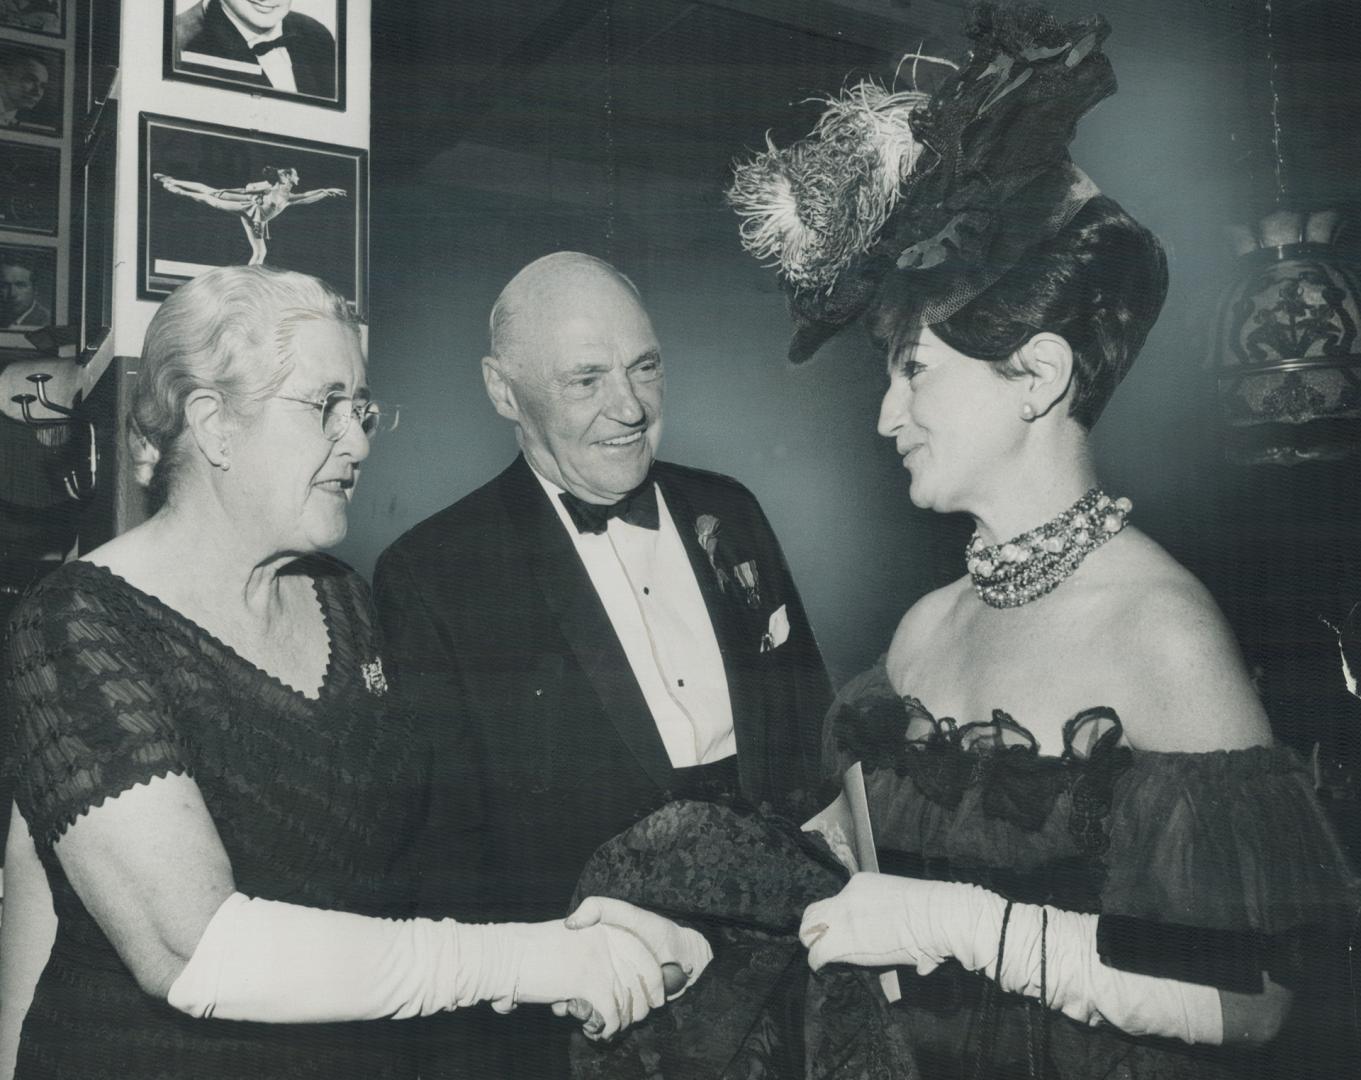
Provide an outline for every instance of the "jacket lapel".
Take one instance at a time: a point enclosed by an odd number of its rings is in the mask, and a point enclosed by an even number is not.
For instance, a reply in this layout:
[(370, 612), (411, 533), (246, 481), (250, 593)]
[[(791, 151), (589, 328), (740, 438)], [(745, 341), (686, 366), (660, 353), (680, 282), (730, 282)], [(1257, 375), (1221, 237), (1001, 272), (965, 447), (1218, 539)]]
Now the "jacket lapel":
[(526, 562), (575, 657), (594, 688), (618, 734), (641, 767), (660, 789), (670, 787), (672, 768), (665, 747), (615, 631), (572, 542), (545, 493), (522, 456), (503, 475), (503, 497), (511, 520), (524, 544)]
[[(723, 661), (731, 706), (742, 787), (748, 792), (759, 790), (760, 763), (764, 755), (764, 729), (759, 688), (753, 669), (759, 645), (736, 603), (723, 593), (707, 555), (699, 542), (695, 518), (706, 509), (695, 506), (674, 475), (661, 466), (654, 473), (681, 539), (705, 603)], [(723, 527), (730, 528), (732, 523), (724, 520)]]

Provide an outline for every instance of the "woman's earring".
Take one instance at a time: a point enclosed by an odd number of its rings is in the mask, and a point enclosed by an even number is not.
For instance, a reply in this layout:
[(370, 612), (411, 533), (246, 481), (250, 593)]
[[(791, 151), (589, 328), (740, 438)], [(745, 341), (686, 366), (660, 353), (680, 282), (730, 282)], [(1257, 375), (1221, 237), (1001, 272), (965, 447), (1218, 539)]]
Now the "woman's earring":
[(220, 449), (221, 460), (219, 465), (224, 471), (230, 469), (231, 465), (227, 444), (223, 444)]
[(1036, 412), (1033, 406), (1028, 402), (1022, 404), (1020, 415), (1024, 422), (1033, 422), (1036, 418)]

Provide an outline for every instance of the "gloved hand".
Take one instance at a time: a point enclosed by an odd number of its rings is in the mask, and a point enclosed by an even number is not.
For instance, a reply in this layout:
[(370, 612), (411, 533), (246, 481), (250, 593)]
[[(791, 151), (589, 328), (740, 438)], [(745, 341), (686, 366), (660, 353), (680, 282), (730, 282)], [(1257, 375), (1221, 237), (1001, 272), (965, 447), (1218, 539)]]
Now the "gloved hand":
[(809, 950), (809, 966), (815, 971), (831, 961), (870, 966), (915, 966), (923, 976), (955, 953), (951, 942), (960, 939), (972, 941), (977, 926), (991, 927), (994, 947), (1004, 903), (1001, 898), (980, 888), (953, 882), (940, 882), (869, 872), (856, 873), (837, 896), (812, 903), (804, 912), (799, 938)]
[(660, 966), (643, 941), (629, 931), (604, 924), (571, 930), (562, 922), (528, 924), (495, 924), (460, 928), (462, 938), (473, 928), (488, 935), (483, 956), (495, 957), (484, 967), (476, 997), (489, 1000), (496, 1011), (509, 1012), (518, 1002), (552, 1004), (561, 1016), (560, 1004), (573, 999), (588, 1004), (594, 1021), (588, 1025), (588, 1035), (605, 1039), (641, 1019), (666, 1000)]
[(712, 959), (712, 949), (703, 935), (694, 930), (680, 926), (669, 919), (624, 901), (605, 897), (588, 897), (564, 922), (569, 929), (580, 929), (602, 924), (628, 931), (639, 938), (662, 968), (667, 1000), (672, 1000), (684, 993), (702, 973)]

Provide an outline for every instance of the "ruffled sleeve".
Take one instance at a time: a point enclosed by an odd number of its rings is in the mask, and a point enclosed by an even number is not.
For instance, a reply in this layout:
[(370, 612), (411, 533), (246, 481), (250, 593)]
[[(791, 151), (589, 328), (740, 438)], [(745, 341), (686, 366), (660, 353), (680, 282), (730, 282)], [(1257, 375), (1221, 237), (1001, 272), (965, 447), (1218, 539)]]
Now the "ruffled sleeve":
[(1165, 946), (1180, 930), (1205, 953), (1215, 942), (1250, 941), (1259, 966), (1290, 982), (1295, 970), (1343, 947), (1361, 901), (1358, 883), (1317, 801), (1307, 771), (1292, 750), (1279, 746), (1207, 753), (1138, 753), (1117, 784), (1108, 830), (1107, 875), (1102, 897), (1103, 953), (1120, 967), (1147, 967), (1152, 953), (1138, 926), (1157, 923)]
[(42, 853), (46, 853), (81, 814), (130, 788), (159, 776), (192, 771), (156, 673), (173, 662), (149, 618), (119, 592), (118, 579), (80, 563), (51, 575), (20, 607), (11, 624), (4, 667), (4, 699), (15, 729), (8, 765), (15, 785), (15, 799)]

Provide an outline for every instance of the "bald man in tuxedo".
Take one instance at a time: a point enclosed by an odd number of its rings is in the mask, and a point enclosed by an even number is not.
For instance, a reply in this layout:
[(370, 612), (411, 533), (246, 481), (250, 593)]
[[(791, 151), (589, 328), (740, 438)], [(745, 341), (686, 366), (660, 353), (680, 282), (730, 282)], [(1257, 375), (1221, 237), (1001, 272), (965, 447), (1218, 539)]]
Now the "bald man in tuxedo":
[[(506, 286), (492, 312), (490, 353), (481, 361), (485, 387), (495, 410), (515, 426), (521, 453), (498, 477), (409, 531), (382, 554), (375, 574), (375, 596), (398, 694), (420, 714), (434, 746), (435, 785), (427, 838), (429, 910), (479, 920), (530, 920), (564, 915), (585, 862), (598, 846), (673, 798), (726, 796), (774, 804), (816, 781), (821, 723), (832, 696), (824, 665), (776, 538), (753, 495), (734, 479), (654, 459), (661, 432), (664, 379), (661, 348), (635, 287), (614, 268), (585, 254), (563, 252), (532, 262)], [(526, 1015), (485, 1023), (475, 1015), (443, 1019), (447, 1042), (422, 1077), (567, 1077), (569, 1021)]]

